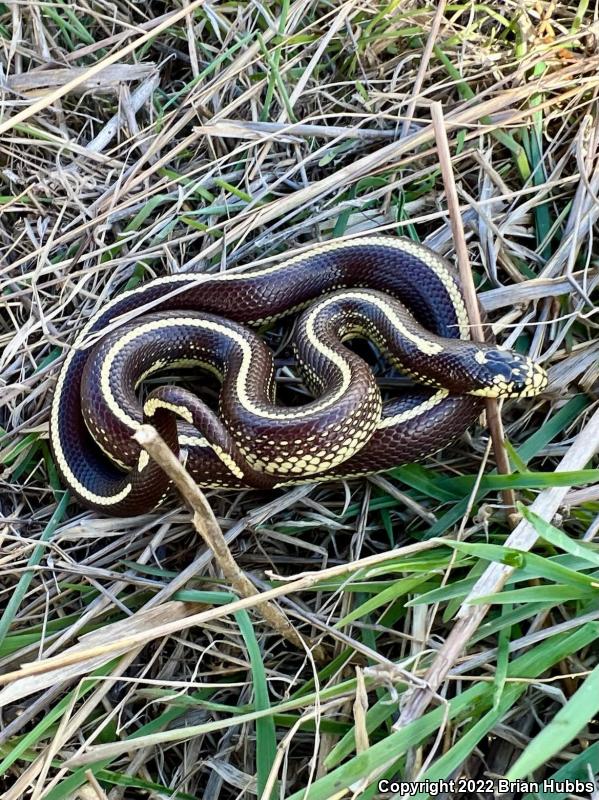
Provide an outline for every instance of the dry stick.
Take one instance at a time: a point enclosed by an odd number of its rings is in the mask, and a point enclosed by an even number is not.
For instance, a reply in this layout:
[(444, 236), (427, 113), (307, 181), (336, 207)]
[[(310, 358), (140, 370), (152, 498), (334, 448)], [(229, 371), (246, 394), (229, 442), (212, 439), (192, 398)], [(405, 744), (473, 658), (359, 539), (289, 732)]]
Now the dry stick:
[[(484, 343), (485, 340), (477, 297), (470, 266), (468, 251), (460, 214), (458, 196), (451, 161), (451, 157), (442, 106), (439, 102), (432, 102), (431, 107), (431, 116), (445, 189), (450, 220), (454, 237), (457, 260), (465, 297), (465, 303), (471, 325), (472, 340)], [(493, 398), (487, 398), (486, 403), (487, 423), (493, 443), (497, 469), (500, 474), (510, 474), (510, 468), (504, 444), (504, 437), (502, 421), (499, 413), (497, 401)], [(513, 489), (507, 488), (502, 491), (503, 501), (507, 508), (508, 523), (515, 512), (515, 495)]]
[[(446, 641), (438, 652), (432, 665), (425, 677), (428, 689), (416, 688), (410, 695), (394, 728), (398, 729), (405, 726), (422, 715), (439, 686), (457, 660), (489, 609), (489, 604), (471, 605), (478, 598), (499, 592), (516, 569), (500, 563), (491, 563), (478, 580), (458, 612), (458, 619)], [(599, 449), (599, 410), (597, 410), (578, 435), (556, 468), (556, 472), (574, 471), (583, 468)], [(569, 485), (544, 489), (529, 508), (547, 521), (551, 520), (570, 489)], [(539, 536), (534, 528), (527, 520), (522, 520), (506, 540), (505, 547), (529, 552)]]
[[(236, 563), (210, 506), (203, 493), (174, 454), (152, 426), (143, 424), (133, 436), (175, 484), (184, 499), (193, 511), (193, 524), (202, 539), (211, 550), (226, 579), (230, 582), (233, 590), (243, 597), (257, 596), (259, 592)], [(270, 601), (258, 604), (257, 609), (274, 630), (303, 651), (309, 649), (309, 645), (300, 635), (283, 612)], [(318, 647), (313, 650), (314, 658), (319, 661), (324, 661), (324, 652)]]
[(271, 134), (277, 137), (278, 142), (285, 141), (285, 136), (291, 141), (299, 141), (300, 137), (331, 138), (342, 137), (350, 139), (396, 139), (396, 134), (394, 130), (362, 127), (358, 124), (351, 126), (329, 126), (309, 123), (254, 121), (230, 118), (223, 118), (214, 122), (210, 121), (203, 125), (194, 127), (195, 131), (203, 135), (225, 138), (245, 139), (258, 139), (265, 142), (264, 134)]

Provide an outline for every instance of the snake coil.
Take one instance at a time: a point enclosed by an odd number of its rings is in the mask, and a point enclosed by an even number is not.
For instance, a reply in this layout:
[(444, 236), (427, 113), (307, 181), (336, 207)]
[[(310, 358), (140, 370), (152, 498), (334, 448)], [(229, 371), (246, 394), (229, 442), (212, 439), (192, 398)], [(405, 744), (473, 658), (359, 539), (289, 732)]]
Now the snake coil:
[[(185, 458), (187, 468), (200, 486), (269, 488), (294, 483), (375, 473), (430, 455), (461, 435), (479, 414), (484, 396), (533, 396), (546, 386), (546, 373), (526, 356), (470, 340), (468, 319), (458, 278), (448, 262), (427, 248), (400, 237), (369, 236), (317, 245), (277, 265), (213, 275), (179, 274), (157, 279), (114, 298), (87, 322), (66, 357), (58, 377), (51, 410), (50, 442), (62, 479), (84, 505), (115, 515), (143, 514), (161, 502), (168, 492), (168, 479), (131, 437), (144, 420), (155, 424), (171, 448)], [(252, 328), (260, 327), (299, 310), (293, 341), (299, 370), (315, 399), (301, 407), (284, 407), (276, 403), (272, 354)], [(222, 383), (219, 415), (214, 414), (198, 397), (180, 386), (160, 386), (150, 392), (142, 406), (137, 389), (147, 376), (176, 366), (201, 368), (217, 374)], [(414, 379), (419, 386), (384, 404), (369, 366), (343, 344), (356, 336), (371, 339), (394, 365)]]

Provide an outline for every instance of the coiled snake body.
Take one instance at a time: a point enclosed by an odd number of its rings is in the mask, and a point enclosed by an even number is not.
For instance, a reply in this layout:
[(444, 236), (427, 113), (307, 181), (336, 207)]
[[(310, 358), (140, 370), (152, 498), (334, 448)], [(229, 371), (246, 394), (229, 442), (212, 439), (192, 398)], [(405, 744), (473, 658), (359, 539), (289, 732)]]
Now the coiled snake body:
[[(483, 396), (532, 396), (545, 388), (547, 375), (527, 357), (471, 341), (465, 306), (458, 279), (449, 263), (427, 248), (397, 237), (370, 236), (318, 245), (283, 263), (246, 272), (227, 272), (216, 275), (178, 274), (154, 280), (113, 299), (89, 321), (77, 338), (60, 371), (51, 409), (50, 440), (61, 478), (85, 506), (116, 515), (140, 514), (158, 505), (168, 491), (168, 479), (131, 437), (143, 420), (153, 422), (174, 451), (185, 455), (187, 468), (201, 486), (270, 488), (290, 483), (367, 474), (426, 457), (459, 436), (480, 412)], [(298, 408), (276, 405), (272, 354), (252, 329), (304, 308), (296, 324), (294, 346), (301, 375), (316, 399)], [(177, 365), (195, 366), (215, 372), (223, 383), (218, 417), (195, 395), (179, 386), (161, 386), (151, 391), (142, 407), (136, 390), (146, 376)], [(369, 366), (342, 343), (358, 335), (372, 340), (394, 365), (410, 375), (420, 386), (384, 404)]]

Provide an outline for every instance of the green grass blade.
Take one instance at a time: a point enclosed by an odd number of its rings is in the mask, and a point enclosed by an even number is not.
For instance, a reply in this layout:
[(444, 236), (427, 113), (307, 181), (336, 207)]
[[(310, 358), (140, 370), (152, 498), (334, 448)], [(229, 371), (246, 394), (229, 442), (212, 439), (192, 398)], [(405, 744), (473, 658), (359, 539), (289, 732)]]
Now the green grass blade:
[(50, 520), (41, 535), (39, 544), (35, 546), (28, 560), (26, 569), (21, 576), (0, 619), (0, 644), (4, 641), (16, 613), (31, 584), (34, 574), (34, 567), (39, 565), (46, 550), (44, 544), (51, 540), (58, 526), (62, 520), (70, 499), (69, 495), (65, 492), (55, 509)]
[(599, 665), (597, 665), (586, 679), (582, 685), (556, 715), (528, 745), (507, 774), (507, 779), (514, 780), (529, 775), (568, 745), (573, 738), (578, 735), (599, 710)]
[[(589, 776), (597, 773), (597, 766), (599, 762), (599, 742), (595, 742), (553, 774), (545, 778), (549, 785), (563, 782), (567, 780), (572, 781), (578, 780), (584, 782), (589, 781)], [(565, 800), (571, 796), (569, 791), (541, 791), (523, 796), (522, 800)], [(587, 790), (590, 796), (593, 790), (589, 786)]]
[(578, 589), (568, 585), (554, 585), (550, 586), (536, 586), (509, 591), (505, 591), (498, 594), (486, 595), (469, 600), (471, 604), (494, 604), (540, 602), (544, 602), (546, 607), (575, 600), (599, 599), (599, 589)]
[[(262, 711), (271, 709), (269, 698), (265, 667), (249, 614), (245, 611), (240, 611), (235, 616), (248, 651), (252, 673), (254, 694), (254, 703), (256, 710)], [(268, 777), (274, 762), (276, 751), (276, 734), (274, 721), (271, 715), (256, 719), (256, 776), (258, 791), (258, 796), (262, 798)]]
[(566, 552), (584, 559), (595, 566), (599, 566), (599, 551), (591, 544), (578, 542), (572, 539), (566, 534), (555, 527), (543, 519), (523, 504), (519, 503), (517, 508), (522, 514), (533, 526), (539, 535), (541, 537), (557, 548)]

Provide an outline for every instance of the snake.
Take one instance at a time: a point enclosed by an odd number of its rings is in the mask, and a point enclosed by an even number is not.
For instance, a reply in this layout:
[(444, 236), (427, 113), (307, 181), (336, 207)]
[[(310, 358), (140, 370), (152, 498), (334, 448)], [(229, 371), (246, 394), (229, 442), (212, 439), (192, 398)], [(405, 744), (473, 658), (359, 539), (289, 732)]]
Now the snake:
[[(116, 295), (87, 320), (66, 354), (57, 377), (50, 413), (50, 445), (62, 482), (85, 507), (115, 516), (139, 515), (160, 506), (172, 490), (169, 478), (133, 437), (143, 423), (152, 423), (201, 488), (274, 489), (299, 483), (336, 480), (378, 473), (426, 458), (456, 440), (478, 418), (487, 397), (533, 397), (547, 385), (546, 371), (529, 357), (496, 345), (494, 341), (474, 342), (460, 278), (448, 260), (422, 244), (397, 236), (376, 234), (314, 244), (282, 261), (215, 273), (177, 273), (159, 277)], [(298, 370), (311, 398), (301, 405), (285, 406), (277, 401), (274, 356), (259, 333), (288, 315), (294, 315), (293, 349)], [(355, 338), (368, 339), (393, 366), (412, 379), (410, 388), (385, 401), (370, 366), (346, 343)], [(213, 373), (220, 382), (219, 408), (216, 412), (196, 394), (175, 381), (143, 388), (147, 378), (179, 369)]]

